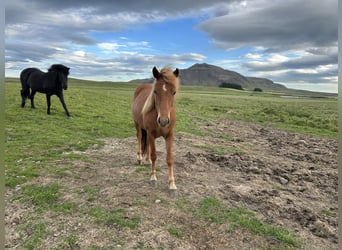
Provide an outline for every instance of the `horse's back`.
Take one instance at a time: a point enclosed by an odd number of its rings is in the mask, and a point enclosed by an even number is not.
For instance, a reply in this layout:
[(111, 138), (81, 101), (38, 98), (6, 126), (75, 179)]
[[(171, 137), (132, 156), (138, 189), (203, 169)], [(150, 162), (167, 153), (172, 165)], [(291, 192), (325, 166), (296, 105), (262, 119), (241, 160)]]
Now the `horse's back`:
[(32, 74), (36, 74), (38, 73), (39, 75), (44, 73), (43, 72), (36, 68), (27, 68), (23, 70), (20, 75), (20, 79), (22, 84), (28, 84), (29, 78)]
[(23, 70), (20, 75), (23, 76), (28, 75), (34, 72), (42, 72), (37, 68), (27, 68)]

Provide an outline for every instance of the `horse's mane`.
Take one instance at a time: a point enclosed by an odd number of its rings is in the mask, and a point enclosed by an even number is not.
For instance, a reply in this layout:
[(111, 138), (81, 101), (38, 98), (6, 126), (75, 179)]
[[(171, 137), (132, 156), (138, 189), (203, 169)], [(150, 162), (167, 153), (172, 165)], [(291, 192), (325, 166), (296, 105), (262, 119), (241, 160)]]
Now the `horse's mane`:
[(160, 72), (160, 77), (162, 77), (166, 83), (168, 83), (174, 85), (176, 91), (178, 91), (179, 85), (179, 78), (176, 76), (175, 75), (173, 70), (169, 67), (164, 67)]
[(153, 109), (154, 107), (155, 102), (154, 101), (154, 89), (156, 84), (158, 80), (159, 79), (162, 78), (165, 83), (174, 85), (176, 91), (178, 90), (179, 86), (179, 78), (175, 76), (175, 75), (171, 67), (164, 67), (164, 68), (160, 70), (158, 79), (156, 79), (155, 78), (152, 90), (147, 98), (145, 102), (142, 110), (142, 114), (145, 114)]
[(53, 64), (53, 66), (52, 64), (48, 70), (48, 72), (52, 72), (54, 71), (61, 72), (67, 75), (69, 74), (69, 69), (71, 69), (61, 64)]

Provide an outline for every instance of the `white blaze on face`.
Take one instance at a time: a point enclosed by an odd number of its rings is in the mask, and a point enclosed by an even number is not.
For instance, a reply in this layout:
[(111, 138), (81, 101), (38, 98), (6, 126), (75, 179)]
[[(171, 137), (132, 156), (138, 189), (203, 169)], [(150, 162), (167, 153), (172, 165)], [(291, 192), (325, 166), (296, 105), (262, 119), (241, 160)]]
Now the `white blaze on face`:
[(162, 87), (165, 92), (167, 91), (166, 84), (163, 84), (163, 87)]

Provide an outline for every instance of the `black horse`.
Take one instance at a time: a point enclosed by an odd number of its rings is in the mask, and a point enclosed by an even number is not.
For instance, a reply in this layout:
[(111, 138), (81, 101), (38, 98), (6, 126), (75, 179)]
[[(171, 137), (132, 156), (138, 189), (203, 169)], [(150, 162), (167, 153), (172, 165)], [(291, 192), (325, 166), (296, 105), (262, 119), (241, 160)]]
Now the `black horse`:
[[(21, 106), (24, 107), (26, 99), (30, 97), (31, 103), (31, 108), (35, 108), (34, 101), (34, 95), (38, 92), (46, 94), (47, 106), (47, 114), (51, 115), (50, 114), (51, 98), (52, 95), (57, 95), (61, 102), (68, 118), (70, 118), (70, 114), (68, 110), (64, 101), (63, 90), (67, 90), (67, 79), (69, 72), (69, 68), (61, 64), (54, 64), (49, 68), (47, 73), (43, 72), (36, 68), (27, 68), (22, 71), (20, 75), (20, 78), (22, 86), (21, 94), (22, 100)], [(31, 88), (31, 93), (29, 92)]]

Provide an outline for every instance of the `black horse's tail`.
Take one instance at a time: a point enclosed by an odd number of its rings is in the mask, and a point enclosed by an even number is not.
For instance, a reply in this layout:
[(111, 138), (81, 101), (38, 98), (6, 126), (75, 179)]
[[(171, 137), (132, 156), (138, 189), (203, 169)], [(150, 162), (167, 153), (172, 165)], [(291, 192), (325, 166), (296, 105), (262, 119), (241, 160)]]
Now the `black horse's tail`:
[(21, 85), (22, 85), (21, 94), (22, 98), (25, 99), (29, 97), (30, 93), (30, 87), (28, 83), (28, 79), (32, 71), (32, 69), (30, 68), (23, 70), (20, 75)]
[(147, 150), (147, 133), (145, 129), (141, 129), (142, 135), (141, 140), (142, 150), (142, 154), (145, 155)]
[(27, 99), (29, 97), (30, 93), (29, 88), (25, 89), (22, 89), (20, 92), (23, 99)]

